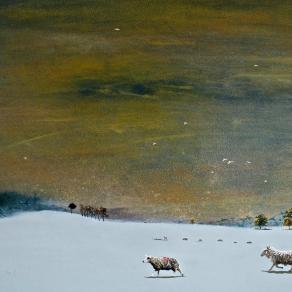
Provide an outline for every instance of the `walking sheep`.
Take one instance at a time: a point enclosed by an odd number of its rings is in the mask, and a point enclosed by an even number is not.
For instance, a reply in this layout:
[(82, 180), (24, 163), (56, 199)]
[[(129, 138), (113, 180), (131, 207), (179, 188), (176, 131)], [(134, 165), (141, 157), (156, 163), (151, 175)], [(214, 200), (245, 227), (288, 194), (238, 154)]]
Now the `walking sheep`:
[(261, 254), (261, 256), (265, 256), (270, 259), (271, 259), (272, 263), (273, 263), (269, 271), (272, 271), (273, 267), (275, 266), (282, 269), (283, 267), (277, 265), (281, 264), (285, 266), (290, 264), (291, 268), (288, 272), (292, 272), (292, 251), (284, 251), (276, 250), (276, 249), (269, 246), (267, 246), (267, 247)]
[(146, 256), (144, 260), (141, 262), (146, 263), (150, 263), (154, 269), (157, 273), (157, 276), (159, 276), (160, 269), (161, 270), (171, 270), (174, 272), (178, 271), (181, 275), (183, 278), (183, 274), (179, 267), (179, 265), (178, 261), (174, 258), (164, 257)]

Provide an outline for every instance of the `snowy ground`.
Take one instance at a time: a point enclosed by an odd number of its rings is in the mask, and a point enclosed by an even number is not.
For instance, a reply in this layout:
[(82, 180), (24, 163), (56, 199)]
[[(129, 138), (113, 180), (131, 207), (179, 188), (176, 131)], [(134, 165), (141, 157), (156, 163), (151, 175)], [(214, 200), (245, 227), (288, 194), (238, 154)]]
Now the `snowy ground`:
[[(233, 292), (287, 292), (292, 290), (292, 273), (287, 273), (280, 270), (278, 274), (265, 272), (271, 265), (268, 259), (260, 257), (260, 253), (267, 244), (283, 249), (292, 249), (292, 232), (278, 228), (268, 231), (259, 231), (251, 229), (181, 224), (103, 222), (59, 212), (44, 211), (32, 213), (27, 213), (0, 220), (0, 292), (85, 292), (90, 291), (119, 292), (179, 291), (202, 292), (206, 291)], [(150, 265), (141, 263), (145, 254), (177, 257), (186, 277), (175, 277), (171, 278), (162, 276), (173, 276), (173, 272), (161, 272), (162, 278), (145, 278), (153, 273)], [(169, 241), (156, 241), (152, 238), (167, 236)], [(181, 239), (188, 236), (187, 241)], [(246, 244), (250, 240), (253, 244)], [(201, 238), (202, 242), (197, 241)]]

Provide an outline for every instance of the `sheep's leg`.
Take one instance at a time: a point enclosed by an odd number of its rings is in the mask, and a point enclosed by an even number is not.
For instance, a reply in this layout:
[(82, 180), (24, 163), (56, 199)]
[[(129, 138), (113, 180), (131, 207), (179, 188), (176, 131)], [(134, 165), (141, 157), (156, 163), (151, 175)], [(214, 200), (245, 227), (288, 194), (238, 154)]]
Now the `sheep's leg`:
[(284, 268), (282, 267), (277, 264), (276, 267), (282, 269)]
[(181, 268), (177, 268), (177, 271), (179, 271), (182, 277), (184, 276), (181, 270), (179, 269)]
[(292, 264), (291, 267), (289, 271), (290, 272), (292, 272)]
[(275, 265), (274, 263), (269, 270), (269, 271), (273, 271), (272, 270)]

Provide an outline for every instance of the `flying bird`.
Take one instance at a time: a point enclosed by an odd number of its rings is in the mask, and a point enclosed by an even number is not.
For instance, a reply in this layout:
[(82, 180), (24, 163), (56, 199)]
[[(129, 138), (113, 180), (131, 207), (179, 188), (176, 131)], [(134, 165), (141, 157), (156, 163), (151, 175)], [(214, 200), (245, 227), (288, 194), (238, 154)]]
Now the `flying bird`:
[(226, 163), (229, 165), (235, 162), (236, 161), (232, 161), (230, 160)]
[(120, 28), (114, 28), (115, 31), (120, 31)]
[(188, 121), (187, 123), (185, 120), (184, 125), (188, 125)]
[(227, 158), (223, 158), (222, 161), (223, 162), (227, 161), (228, 159)]

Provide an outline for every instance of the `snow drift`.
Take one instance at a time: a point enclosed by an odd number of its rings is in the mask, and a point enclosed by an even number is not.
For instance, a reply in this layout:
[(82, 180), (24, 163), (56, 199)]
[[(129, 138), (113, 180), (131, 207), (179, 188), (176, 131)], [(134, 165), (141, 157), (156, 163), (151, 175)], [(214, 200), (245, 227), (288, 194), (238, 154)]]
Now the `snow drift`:
[[(128, 292), (171, 291), (210, 292), (214, 291), (231, 292), (279, 292), (291, 292), (292, 274), (287, 272), (288, 268), (270, 273), (265, 272), (272, 265), (268, 259), (260, 257), (260, 253), (268, 244), (284, 250), (292, 249), (291, 232), (279, 228), (263, 231), (245, 228), (159, 223), (138, 223), (109, 221), (101, 222), (73, 214), (48, 211), (21, 214), (0, 220), (0, 291), (11, 292), (64, 292), (97, 291), (113, 292), (122, 291)], [(175, 277), (171, 271), (161, 271), (161, 278), (146, 278), (153, 273), (151, 265), (141, 263), (145, 255), (176, 257), (186, 277)], [(152, 240), (166, 235), (168, 240)]]

